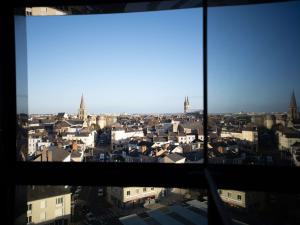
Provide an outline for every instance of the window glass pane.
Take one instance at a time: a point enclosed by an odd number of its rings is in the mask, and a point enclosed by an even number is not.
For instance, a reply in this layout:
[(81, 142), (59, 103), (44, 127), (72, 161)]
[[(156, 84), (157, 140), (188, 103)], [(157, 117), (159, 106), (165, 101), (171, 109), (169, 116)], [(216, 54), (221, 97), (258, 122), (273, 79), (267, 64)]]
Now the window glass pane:
[[(106, 14), (78, 16), (60, 16), (27, 17), (28, 93), (29, 123), (21, 125), (27, 129), (28, 141), (27, 152), (22, 155), (27, 161), (96, 162), (139, 162), (162, 163), (203, 163), (203, 137), (202, 116), (203, 102), (202, 51), (202, 8), (136, 13)], [(37, 11), (31, 10), (32, 14), (39, 12), (52, 13), (50, 9), (40, 7)]]
[[(235, 190), (222, 190), (222, 194), (220, 196), (224, 203), (227, 210), (230, 214), (236, 224), (265, 224), (269, 225), (290, 224), (299, 224), (300, 220), (300, 209), (299, 204), (300, 202), (299, 193), (294, 194), (288, 193), (259, 192)], [(227, 196), (227, 193), (231, 193), (230, 197)]]
[[(18, 225), (30, 220), (34, 224), (99, 224), (131, 224), (135, 221), (139, 221), (140, 224), (160, 224), (167, 220), (169, 224), (207, 224), (207, 192), (203, 190), (175, 188), (154, 187), (153, 189), (147, 188), (145, 192), (141, 192), (146, 187), (119, 187), (75, 186), (18, 186), (17, 199), (17, 205), (25, 210), (18, 212), (15, 224)], [(34, 207), (35, 205), (39, 206), (41, 201), (47, 201), (48, 207), (41, 212), (39, 207)], [(64, 206), (60, 208), (55, 207), (56, 199), (64, 198)], [(30, 213), (23, 208), (28, 204), (32, 204), (33, 207)], [(99, 195), (99, 189), (103, 189), (103, 194)], [(130, 190), (131, 196), (126, 195)], [(82, 190), (78, 194), (78, 188)], [(137, 194), (136, 190), (140, 190)]]
[(208, 101), (209, 121), (208, 125), (209, 135), (209, 159), (211, 163), (225, 164), (276, 165), (299, 166), (300, 125), (298, 106), (300, 99), (300, 78), (299, 74), (300, 66), (300, 1), (293, 2), (222, 7), (211, 7), (208, 11)]

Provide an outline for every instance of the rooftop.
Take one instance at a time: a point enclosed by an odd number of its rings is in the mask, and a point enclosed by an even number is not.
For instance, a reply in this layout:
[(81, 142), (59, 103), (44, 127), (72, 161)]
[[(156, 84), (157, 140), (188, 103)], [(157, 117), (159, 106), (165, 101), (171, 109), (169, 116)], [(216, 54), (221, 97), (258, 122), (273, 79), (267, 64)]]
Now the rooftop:
[(69, 189), (68, 185), (66, 189), (64, 186), (54, 186), (50, 185), (52, 186), (28, 186), (27, 189), (27, 200), (28, 202), (37, 200), (47, 198), (64, 195), (67, 194), (71, 194), (70, 187)]

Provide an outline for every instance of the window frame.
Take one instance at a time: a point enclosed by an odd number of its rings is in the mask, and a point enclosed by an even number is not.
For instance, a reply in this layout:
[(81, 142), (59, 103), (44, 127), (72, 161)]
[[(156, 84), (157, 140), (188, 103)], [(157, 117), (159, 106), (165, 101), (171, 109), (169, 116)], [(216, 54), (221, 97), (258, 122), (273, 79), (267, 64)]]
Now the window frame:
[[(214, 224), (217, 220), (223, 224), (228, 224), (226, 213), (216, 188), (259, 191), (271, 191), (297, 193), (300, 188), (300, 183), (295, 181), (300, 179), (300, 168), (293, 167), (231, 165), (212, 165), (207, 163), (207, 62), (207, 7), (221, 4), (213, 1), (208, 5), (208, 1), (203, 0), (203, 57), (204, 103), (203, 107), (204, 147), (204, 163), (197, 165), (176, 165), (125, 163), (106, 163), (100, 164), (90, 163), (86, 164), (68, 163), (32, 163), (17, 161), (16, 154), (12, 149), (11, 143), (15, 143), (17, 134), (14, 124), (16, 124), (16, 73), (15, 32), (14, 27), (16, 8), (28, 6), (32, 7), (46, 5), (50, 6), (83, 5), (100, 3), (100, 0), (47, 0), (43, 1), (27, 0), (16, 0), (9, 3), (5, 11), (0, 16), (0, 33), (2, 38), (0, 42), (1, 51), (1, 74), (9, 74), (0, 77), (1, 92), (0, 103), (8, 107), (1, 107), (1, 120), (0, 127), (1, 147), (5, 158), (3, 166), (12, 173), (3, 175), (6, 181), (5, 190), (9, 199), (15, 199), (16, 195), (15, 190), (16, 185), (70, 184), (117, 186), (155, 186), (197, 188), (208, 188), (209, 200), (208, 213), (209, 223)], [(14, 223), (14, 201), (7, 201), (5, 212), (10, 225)], [(256, 4), (266, 2), (285, 2), (280, 0), (262, 1), (254, 0), (252, 1), (240, 1), (228, 1), (228, 4)], [(85, 172), (96, 170), (102, 171), (99, 179), (88, 179)], [(57, 169), (62, 172), (53, 176), (53, 168)], [(111, 0), (104, 4), (121, 3), (116, 0)], [(79, 174), (80, 177), (68, 176), (73, 173)], [(136, 0), (127, 0), (124, 2), (139, 2)], [(155, 2), (155, 0), (148, 0), (148, 2)], [(156, 177), (155, 173), (160, 175)]]

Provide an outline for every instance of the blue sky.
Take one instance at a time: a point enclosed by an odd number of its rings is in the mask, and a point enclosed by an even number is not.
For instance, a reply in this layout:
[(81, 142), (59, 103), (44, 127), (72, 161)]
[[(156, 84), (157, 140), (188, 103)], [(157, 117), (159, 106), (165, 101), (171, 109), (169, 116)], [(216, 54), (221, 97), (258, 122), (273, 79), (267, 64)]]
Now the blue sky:
[[(89, 113), (118, 113), (122, 112), (135, 113), (145, 113), (182, 112), (184, 96), (188, 95), (193, 109), (202, 108), (203, 85), (202, 80), (202, 9), (121, 14), (56, 17), (28, 17), (27, 22), (28, 85), (29, 113), (54, 113), (63, 111), (76, 114), (79, 106), (81, 94), (84, 94), (86, 105)], [(300, 21), (300, 3), (291, 3), (236, 7), (229, 7), (209, 9), (208, 39), (209, 112), (264, 111), (286, 111), (293, 87), (299, 100), (300, 98)]]

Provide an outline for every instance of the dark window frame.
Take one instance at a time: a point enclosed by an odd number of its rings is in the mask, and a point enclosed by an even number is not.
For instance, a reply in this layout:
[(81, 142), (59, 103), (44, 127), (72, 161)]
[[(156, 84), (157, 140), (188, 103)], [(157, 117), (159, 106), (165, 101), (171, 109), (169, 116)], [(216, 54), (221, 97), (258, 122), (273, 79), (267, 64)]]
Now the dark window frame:
[[(12, 171), (4, 174), (5, 186), (5, 193), (7, 197), (7, 206), (5, 210), (9, 224), (14, 224), (14, 201), (10, 201), (15, 198), (15, 185), (46, 184), (75, 184), (92, 185), (121, 186), (154, 186), (200, 188), (208, 189), (209, 201), (208, 212), (209, 224), (231, 224), (216, 188), (244, 190), (288, 192), (299, 193), (300, 185), (297, 181), (300, 177), (300, 168), (292, 167), (232, 165), (212, 165), (207, 163), (207, 38), (207, 7), (222, 4), (226, 5), (235, 4), (258, 4), (264, 1), (220, 1), (223, 3), (215, 3), (218, 1), (203, 1), (202, 5), (203, 13), (203, 57), (204, 103), (203, 109), (204, 119), (204, 164), (194, 165), (179, 165), (123, 163), (90, 163), (86, 164), (68, 163), (32, 163), (17, 161), (14, 149), (17, 133), (14, 124), (16, 125), (16, 73), (15, 32), (14, 27), (16, 8), (28, 6), (39, 6), (46, 5), (51, 6), (82, 5), (99, 3), (99, 0), (47, 0), (43, 1), (27, 0), (16, 0), (8, 4), (0, 16), (0, 31), (1, 37), (0, 41), (1, 55), (0, 67), (1, 71), (0, 90), (1, 94), (0, 101), (1, 106), (7, 106), (0, 109), (1, 117), (0, 129), (1, 147), (3, 154), (5, 171)], [(84, 175), (96, 170), (102, 172), (98, 179), (91, 179)], [(121, 3), (116, 0), (109, 0), (103, 4)], [(139, 2), (136, 0), (127, 0), (124, 2)], [(278, 0), (264, 2), (284, 2)], [(148, 0), (148, 2), (157, 2), (154, 0)], [(60, 172), (53, 175), (55, 170)], [(74, 173), (79, 175), (75, 177)]]

